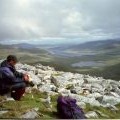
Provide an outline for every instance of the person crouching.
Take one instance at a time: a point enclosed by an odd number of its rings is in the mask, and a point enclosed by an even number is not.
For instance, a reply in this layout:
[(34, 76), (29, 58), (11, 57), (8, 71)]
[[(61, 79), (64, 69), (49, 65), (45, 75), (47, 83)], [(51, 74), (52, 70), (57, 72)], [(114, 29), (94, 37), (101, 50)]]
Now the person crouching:
[(0, 66), (0, 95), (4, 95), (10, 92), (11, 93), (11, 97), (15, 99), (13, 100), (20, 100), (23, 95), (25, 91), (25, 89), (29, 83), (29, 76), (26, 74), (21, 73), (17, 71), (16, 70), (15, 66), (18, 61), (17, 57), (14, 55), (10, 55), (6, 57), (8, 58), (2, 62)]

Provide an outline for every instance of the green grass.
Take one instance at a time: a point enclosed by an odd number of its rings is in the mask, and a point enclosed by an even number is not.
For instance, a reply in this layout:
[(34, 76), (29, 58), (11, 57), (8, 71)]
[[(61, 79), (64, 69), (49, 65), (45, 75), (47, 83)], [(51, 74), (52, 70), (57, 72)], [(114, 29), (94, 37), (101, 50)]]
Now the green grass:
[[(56, 118), (56, 104), (57, 104), (55, 99), (57, 99), (57, 96), (52, 96), (52, 110), (51, 110), (47, 108), (45, 103), (43, 102), (41, 102), (40, 98), (46, 98), (46, 94), (47, 95), (45, 92), (43, 93), (36, 90), (34, 90), (33, 89), (32, 94), (26, 94), (25, 97), (22, 98), (21, 101), (9, 101), (2, 103), (0, 103), (0, 107), (5, 109), (9, 110), (9, 112), (4, 114), (1, 116), (0, 117), (1, 118), (18, 118), (27, 111), (33, 108), (37, 108), (35, 107), (39, 108), (38, 114), (42, 114), (45, 116), (40, 116), (37, 118)], [(33, 93), (34, 98), (33, 100), (32, 95)], [(2, 100), (2, 97), (1, 98)]]
[[(104, 108), (104, 107), (91, 106), (90, 104), (86, 104), (86, 107), (85, 110), (84, 110), (85, 112), (89, 112), (89, 111), (95, 111), (97, 114), (98, 115), (99, 119), (120, 119), (120, 104), (116, 105), (116, 107), (119, 109), (118, 111), (111, 110), (109, 108)], [(102, 113), (102, 114), (99, 113)], [(102, 115), (102, 114), (104, 114)], [(91, 118), (92, 119), (92, 118)]]
[[(45, 119), (59, 119), (57, 115), (57, 111), (56, 107), (57, 105), (57, 101), (58, 95), (51, 96), (51, 101), (52, 109), (48, 108), (45, 103), (40, 100), (40, 98), (46, 98), (47, 95), (46, 92), (39, 92), (39, 91), (34, 89), (30, 95), (30, 93), (25, 95), (26, 96), (22, 98), (21, 101), (11, 101), (3, 102), (1, 103), (0, 101), (0, 108), (3, 108), (9, 110), (9, 112), (4, 114), (0, 116), (0, 118), (19, 118), (21, 115), (34, 108), (39, 108), (38, 112), (37, 112), (39, 116), (36, 118)], [(120, 108), (120, 104), (116, 105), (116, 106), (119, 110), (117, 111), (110, 110), (109, 108), (99, 107), (89, 105), (91, 104), (86, 104), (86, 108), (84, 110), (85, 114), (86, 113), (90, 111), (95, 111), (97, 114), (99, 119), (120, 119)], [(0, 100), (4, 99), (4, 98), (0, 96)], [(33, 93), (34, 99), (30, 96), (32, 96)], [(90, 119), (92, 119), (91, 117)]]
[(101, 76), (105, 78), (106, 79), (120, 80), (120, 63), (117, 64), (105, 67), (101, 69), (95, 69), (91, 70), (87, 71), (89, 70), (81, 72), (81, 73), (85, 73), (83, 74), (87, 73), (91, 75), (92, 76), (96, 76), (101, 77)]

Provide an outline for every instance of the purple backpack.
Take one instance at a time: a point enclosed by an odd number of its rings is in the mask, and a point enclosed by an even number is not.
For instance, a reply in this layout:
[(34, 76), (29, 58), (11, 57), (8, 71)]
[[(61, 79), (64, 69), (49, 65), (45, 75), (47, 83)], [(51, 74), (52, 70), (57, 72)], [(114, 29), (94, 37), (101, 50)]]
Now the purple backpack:
[(60, 118), (65, 119), (85, 119), (86, 118), (84, 113), (82, 109), (76, 104), (76, 99), (71, 99), (73, 98), (67, 97), (59, 96), (57, 102), (57, 111), (59, 115)]

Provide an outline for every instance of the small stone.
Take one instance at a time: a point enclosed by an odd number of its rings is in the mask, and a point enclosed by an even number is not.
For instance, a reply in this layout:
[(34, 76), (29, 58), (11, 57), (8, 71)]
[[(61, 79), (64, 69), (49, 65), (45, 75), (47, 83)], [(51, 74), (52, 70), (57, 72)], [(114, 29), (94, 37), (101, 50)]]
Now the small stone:
[(77, 102), (77, 104), (79, 107), (84, 109), (86, 106), (87, 105), (83, 102)]
[(5, 110), (7, 111), (0, 111), (0, 115), (7, 113), (9, 111)]
[(90, 111), (84, 115), (88, 118), (98, 118), (98, 117), (97, 113), (93, 111)]
[(39, 116), (36, 110), (33, 109), (29, 111), (20, 117), (21, 118), (33, 118), (33, 119)]
[(69, 91), (72, 92), (70, 93), (77, 94), (76, 90), (73, 89)]

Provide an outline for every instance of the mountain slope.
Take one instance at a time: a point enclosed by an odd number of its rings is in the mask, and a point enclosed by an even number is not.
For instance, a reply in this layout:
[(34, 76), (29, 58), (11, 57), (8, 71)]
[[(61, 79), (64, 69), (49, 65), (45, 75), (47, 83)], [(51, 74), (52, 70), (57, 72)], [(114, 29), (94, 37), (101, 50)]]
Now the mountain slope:
[(93, 50), (106, 49), (113, 49), (119, 47), (120, 47), (120, 39), (112, 39), (114, 40), (110, 39), (112, 40), (107, 40), (95, 41), (87, 42), (82, 44), (70, 46), (69, 49), (76, 50), (81, 50), (88, 49)]
[(96, 70), (91, 70), (85, 73), (87, 73), (91, 75), (97, 76), (101, 76), (105, 78), (105, 79), (109, 79), (120, 80), (120, 63), (118, 64), (117, 64), (110, 66), (104, 68), (100, 70), (94, 69)]
[(35, 84), (34, 88), (32, 88), (26, 89), (26, 92), (24, 96), (21, 100), (22, 101), (13, 101), (15, 100), (10, 101), (7, 97), (8, 96), (4, 97), (0, 96), (0, 107), (1, 109), (0, 114), (0, 118), (8, 119), (9, 118), (29, 118), (50, 119), (59, 119), (58, 115), (57, 114), (57, 99), (60, 94), (64, 96), (69, 96), (77, 100), (77, 105), (81, 107), (83, 110), (88, 119), (116, 119), (120, 119), (120, 82), (114, 81), (115, 80), (104, 79), (101, 77), (93, 77), (88, 75), (75, 73), (59, 71), (56, 71), (55, 69), (48, 66), (44, 66), (40, 64), (33, 66), (28, 65), (20, 63), (16, 65), (16, 69), (20, 72), (26, 72), (29, 74), (30, 78), (34, 83)]

